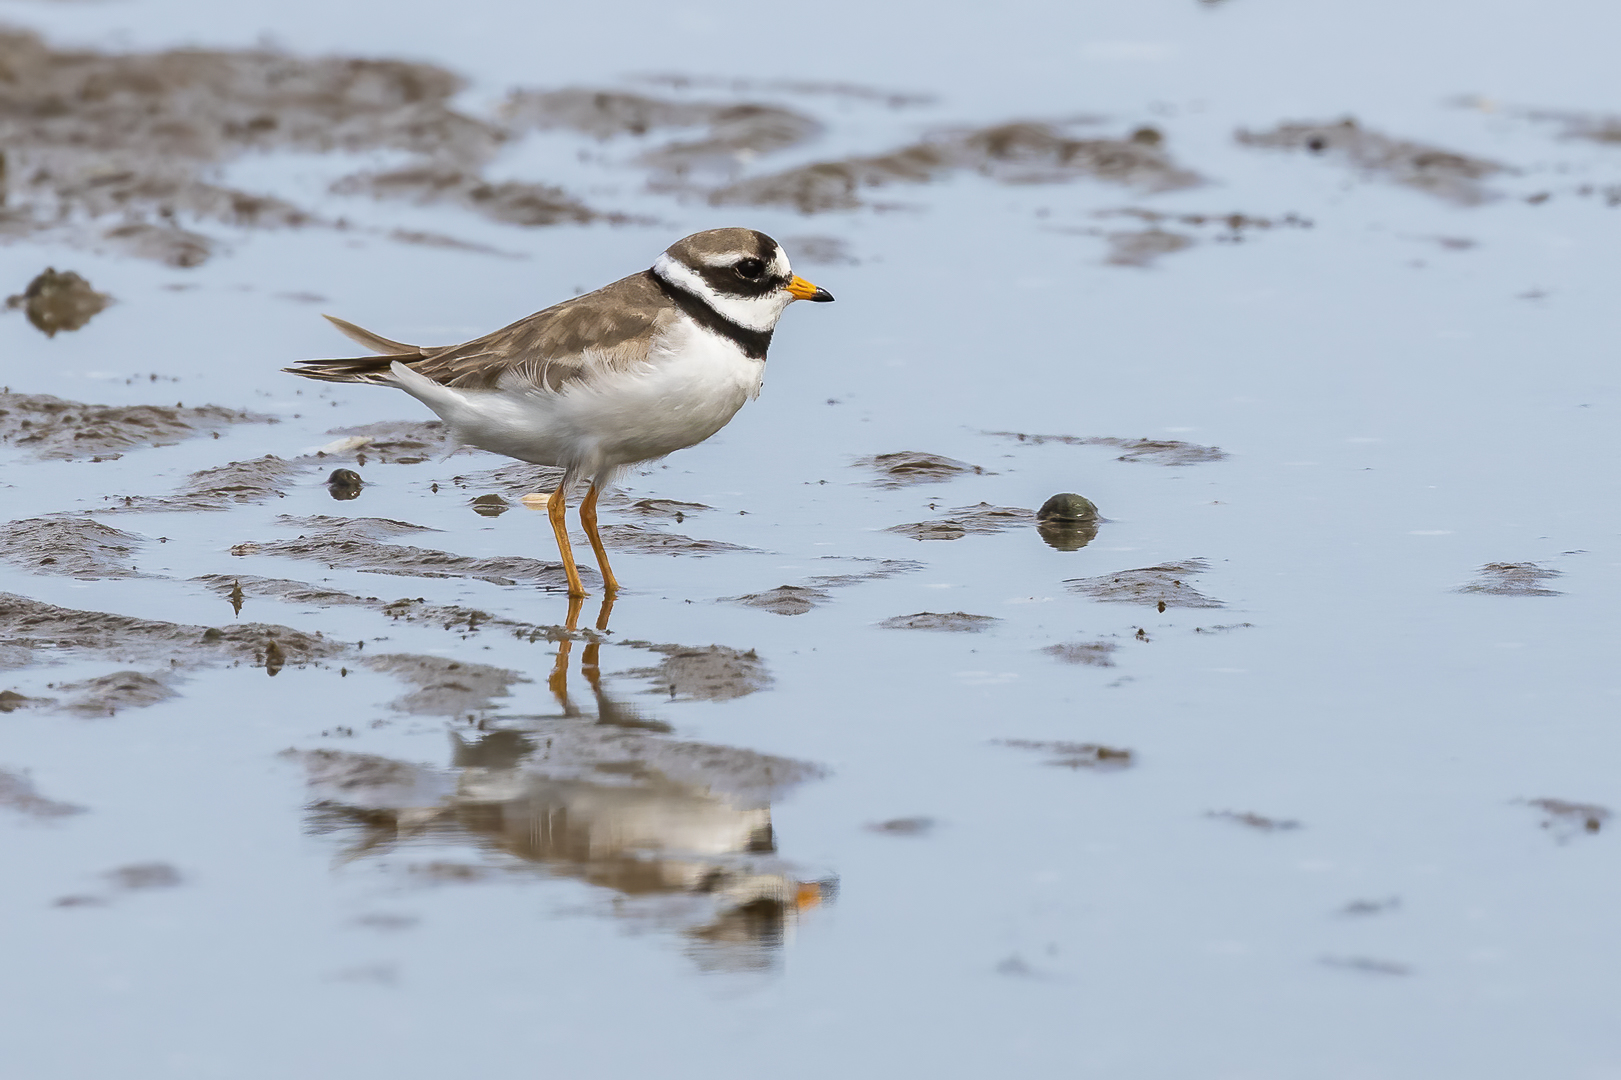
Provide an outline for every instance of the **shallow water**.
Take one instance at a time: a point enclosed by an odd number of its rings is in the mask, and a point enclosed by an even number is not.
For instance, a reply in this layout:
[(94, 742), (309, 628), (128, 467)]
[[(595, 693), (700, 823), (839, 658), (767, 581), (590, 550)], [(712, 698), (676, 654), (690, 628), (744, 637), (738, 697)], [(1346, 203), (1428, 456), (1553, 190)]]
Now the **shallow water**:
[[(0, 416), (5, 515), (0, 612), (0, 799), (7, 1076), (427, 1076), (462, 1067), (596, 1077), (767, 1067), (777, 1074), (1301, 1077), (1621, 1077), (1605, 931), (1614, 905), (1615, 609), (1621, 582), (1610, 276), (1621, 211), (1621, 151), (1602, 134), (1621, 104), (1608, 71), (1609, 8), (1212, 4), (920, 8), (651, 6), (610, 37), (586, 7), (543, 16), (488, 2), (436, 10), (140, 3), (6, 5), (7, 21), (110, 57), (191, 44), (403, 60), (467, 77), (409, 147), (349, 97), (354, 141), (334, 150), (246, 127), (159, 159), (137, 148), (111, 172), (94, 140), (64, 160), (86, 188), (22, 170), (52, 148), (11, 122), (0, 283), (18, 295), (46, 266), (77, 273), (114, 303), (48, 338), (23, 309), (0, 311), (0, 360), (9, 392), (114, 408), (49, 428)], [(348, 353), (321, 311), (407, 341), (459, 341), (634, 270), (687, 231), (740, 222), (771, 232), (838, 304), (790, 310), (776, 335), (764, 394), (716, 438), (632, 475), (605, 511), (625, 592), (607, 613), (593, 596), (571, 621), (545, 519), (518, 500), (547, 477), (479, 452), (442, 458), (423, 409), (392, 391), (305, 383), (277, 372), (289, 360)], [(499, 130), (508, 91), (576, 86), (644, 96), (681, 123), (626, 135), (534, 122), (472, 154), (459, 116)], [(1053, 545), (1031, 514), (1061, 491), (1097, 504), (1096, 536)], [(539, 196), (505, 182), (557, 186), (594, 220), (526, 227), (510, 219)], [(210, 211), (216, 189), (275, 198), (309, 216), (300, 227)], [(439, 197), (351, 178), (450, 162), (467, 173)], [(826, 213), (737, 193), (803, 191), (806, 175), (849, 196)], [(122, 408), (184, 404), (153, 428)], [(132, 193), (117, 213), (90, 217), (108, 186)], [(361, 474), (359, 495), (327, 487), (335, 468)], [(134, 80), (131, 100), (176, 102)]]

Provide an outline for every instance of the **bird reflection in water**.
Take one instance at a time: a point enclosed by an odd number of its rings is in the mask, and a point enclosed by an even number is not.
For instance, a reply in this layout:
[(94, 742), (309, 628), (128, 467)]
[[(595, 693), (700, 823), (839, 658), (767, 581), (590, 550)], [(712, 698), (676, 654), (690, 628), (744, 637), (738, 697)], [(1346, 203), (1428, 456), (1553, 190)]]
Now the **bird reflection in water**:
[[(785, 936), (802, 912), (831, 898), (835, 887), (832, 877), (808, 874), (777, 856), (769, 802), (793, 786), (823, 774), (816, 765), (731, 747), (678, 741), (668, 736), (672, 727), (604, 690), (599, 658), (613, 601), (604, 601), (593, 631), (576, 630), (582, 600), (573, 598), (548, 685), (561, 710), (556, 715), (498, 718), (476, 734), (454, 734), (450, 768), (442, 770), (369, 755), (326, 750), (289, 752), (305, 764), (318, 799), (311, 807), (311, 829), (351, 835), (346, 861), (403, 849), (473, 843), (494, 857), (475, 867), (435, 862), (417, 870), (442, 880), (473, 880), (534, 867), (614, 891), (613, 914), (678, 930), (688, 938), (694, 958), (705, 969), (758, 970), (773, 967)], [(570, 662), (576, 638), (582, 640), (580, 671), (595, 703), (594, 713), (581, 708), (570, 693)]]

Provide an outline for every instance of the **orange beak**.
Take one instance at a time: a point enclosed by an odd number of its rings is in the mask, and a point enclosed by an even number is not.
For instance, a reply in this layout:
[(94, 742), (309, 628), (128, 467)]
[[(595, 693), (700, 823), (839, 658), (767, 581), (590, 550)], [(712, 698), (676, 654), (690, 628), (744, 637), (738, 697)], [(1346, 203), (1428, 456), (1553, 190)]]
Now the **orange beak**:
[(816, 302), (830, 302), (835, 299), (832, 294), (800, 277), (794, 276), (785, 288), (794, 298)]

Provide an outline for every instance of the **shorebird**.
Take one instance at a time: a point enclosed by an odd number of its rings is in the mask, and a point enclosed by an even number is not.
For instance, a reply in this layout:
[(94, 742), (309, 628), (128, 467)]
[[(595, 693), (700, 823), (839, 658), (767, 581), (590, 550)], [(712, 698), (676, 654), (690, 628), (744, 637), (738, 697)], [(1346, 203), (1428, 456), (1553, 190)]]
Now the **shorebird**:
[(445, 421), (455, 442), (565, 471), (546, 504), (573, 599), (585, 596), (566, 529), (567, 491), (582, 477), (592, 478), (578, 513), (599, 565), (608, 598), (618, 590), (597, 526), (596, 501), (620, 470), (702, 442), (720, 430), (761, 388), (766, 356), (778, 318), (792, 301), (832, 302), (833, 295), (794, 274), (783, 248), (767, 234), (744, 228), (722, 228), (692, 234), (669, 247), (650, 268), (459, 345), (426, 348), (394, 341), (332, 316), (326, 316), (344, 335), (380, 355), (299, 361), (284, 371), (317, 380), (388, 385), (412, 395)]

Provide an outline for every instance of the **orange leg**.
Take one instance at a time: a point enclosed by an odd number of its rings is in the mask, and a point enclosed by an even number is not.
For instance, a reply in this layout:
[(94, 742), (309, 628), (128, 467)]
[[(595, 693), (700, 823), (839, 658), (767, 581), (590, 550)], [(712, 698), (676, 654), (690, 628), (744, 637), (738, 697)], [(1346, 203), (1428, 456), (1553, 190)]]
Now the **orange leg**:
[(580, 518), (597, 559), (607, 596), (612, 597), (618, 590), (618, 585), (609, 565), (608, 558), (597, 527), (596, 503), (600, 492), (597, 484), (593, 483), (580, 508)]
[(570, 597), (581, 598), (587, 596), (582, 583), (573, 556), (571, 543), (567, 533), (565, 518), (566, 510), (566, 498), (564, 487), (560, 484), (547, 500), (547, 512), (554, 531), (568, 581)]

